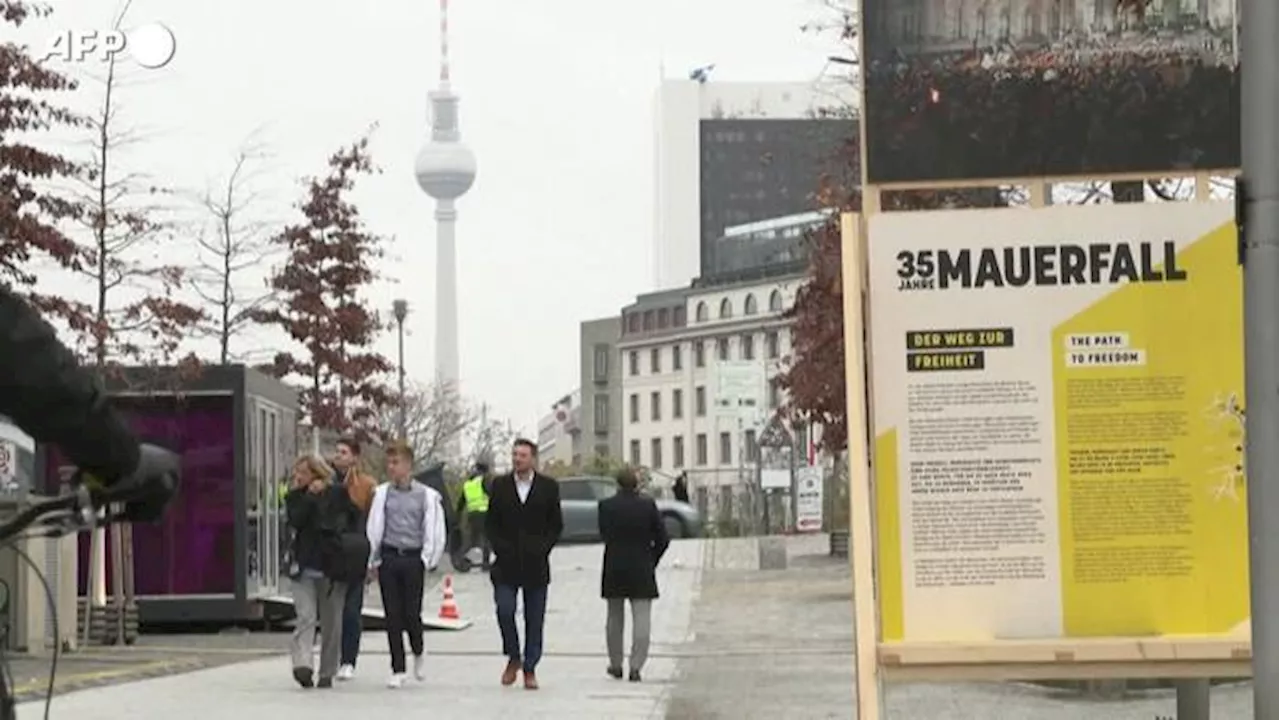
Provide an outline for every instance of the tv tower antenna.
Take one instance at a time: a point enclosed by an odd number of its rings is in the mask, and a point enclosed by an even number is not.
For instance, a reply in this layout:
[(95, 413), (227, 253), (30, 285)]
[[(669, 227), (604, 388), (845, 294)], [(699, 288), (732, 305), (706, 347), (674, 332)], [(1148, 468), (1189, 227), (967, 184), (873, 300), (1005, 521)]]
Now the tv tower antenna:
[(450, 82), (449, 45), (448, 0), (440, 0), (439, 4), (440, 10), (440, 72), (439, 79), (442, 87), (447, 87)]

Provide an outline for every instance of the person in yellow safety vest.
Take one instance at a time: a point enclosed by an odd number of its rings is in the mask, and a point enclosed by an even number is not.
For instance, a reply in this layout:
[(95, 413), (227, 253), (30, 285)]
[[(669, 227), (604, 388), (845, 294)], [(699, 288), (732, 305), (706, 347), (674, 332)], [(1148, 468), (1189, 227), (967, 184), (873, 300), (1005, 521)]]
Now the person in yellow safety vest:
[(483, 463), (476, 463), (470, 477), (463, 484), (458, 503), (458, 514), (461, 516), (465, 510), (467, 534), (466, 549), (479, 548), (481, 552), (481, 569), (487, 572), (490, 568), (491, 550), (484, 528), (489, 504), (488, 479), (488, 466)]

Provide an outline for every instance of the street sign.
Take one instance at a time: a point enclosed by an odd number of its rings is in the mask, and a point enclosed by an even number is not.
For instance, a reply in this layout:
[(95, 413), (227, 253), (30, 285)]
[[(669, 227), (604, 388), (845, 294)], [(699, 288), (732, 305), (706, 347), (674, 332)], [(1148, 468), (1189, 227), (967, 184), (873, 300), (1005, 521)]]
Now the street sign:
[(723, 362), (716, 365), (715, 392), (714, 403), (717, 415), (725, 417), (746, 418), (756, 417), (764, 394), (764, 367), (758, 362)]
[(761, 487), (766, 490), (785, 489), (790, 489), (791, 485), (791, 472), (789, 468), (765, 468), (761, 470)]
[(820, 532), (823, 525), (824, 504), (823, 499), (823, 483), (822, 468), (815, 466), (805, 466), (797, 469), (796, 530), (800, 532)]

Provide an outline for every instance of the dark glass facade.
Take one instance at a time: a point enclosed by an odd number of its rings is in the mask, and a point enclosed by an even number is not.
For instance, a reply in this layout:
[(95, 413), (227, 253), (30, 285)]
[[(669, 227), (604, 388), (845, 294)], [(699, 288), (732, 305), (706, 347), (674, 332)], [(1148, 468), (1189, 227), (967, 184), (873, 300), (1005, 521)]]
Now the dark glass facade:
[[(153, 397), (117, 397), (112, 402), (124, 412), (138, 436), (179, 451), (182, 458), (182, 484), (178, 494), (161, 524), (133, 526), (136, 595), (145, 596), (232, 594), (236, 591), (235, 564), (235, 510), (234, 397), (226, 396)], [(82, 535), (79, 550), (79, 593), (86, 594), (90, 537)], [(46, 482), (56, 488), (61, 460), (56, 454), (46, 466)], [(111, 578), (111, 560), (107, 556), (107, 579)]]
[(749, 262), (742, 257), (744, 240), (724, 237), (727, 228), (816, 210), (815, 197), (825, 175), (847, 183), (856, 163), (850, 163), (846, 146), (857, 134), (857, 123), (848, 119), (735, 119), (703, 119), (700, 124), (701, 267), (703, 277), (744, 270), (743, 265), (785, 258), (795, 261), (795, 238), (778, 237), (778, 249), (752, 244)]

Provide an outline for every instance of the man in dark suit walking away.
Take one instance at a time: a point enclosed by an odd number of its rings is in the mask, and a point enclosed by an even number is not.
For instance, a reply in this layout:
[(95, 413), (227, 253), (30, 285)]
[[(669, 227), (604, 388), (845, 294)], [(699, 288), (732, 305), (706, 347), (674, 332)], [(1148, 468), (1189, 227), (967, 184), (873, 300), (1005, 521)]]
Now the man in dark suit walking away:
[(626, 603), (630, 602), (632, 618), (632, 637), (629, 680), (638, 683), (650, 646), (652, 601), (659, 597), (655, 570), (670, 541), (656, 504), (651, 498), (641, 496), (638, 491), (638, 479), (634, 471), (627, 469), (615, 476), (620, 491), (612, 497), (599, 501), (598, 516), (599, 531), (605, 545), (600, 594), (607, 600), (606, 642), (609, 658), (608, 675), (620, 679), (623, 674), (623, 645)]
[[(491, 487), (485, 530), (495, 555), (491, 573), (496, 611), (504, 652), (508, 661), (500, 680), (504, 686), (512, 685), (522, 670), (525, 689), (538, 690), (536, 667), (542, 655), (544, 623), (550, 577), (549, 554), (564, 532), (558, 483), (552, 478), (536, 472), (537, 446), (531, 441), (523, 438), (515, 441), (512, 452), (513, 472), (496, 478)], [(522, 595), (524, 609), (525, 643), (522, 653), (516, 622), (517, 593)]]

